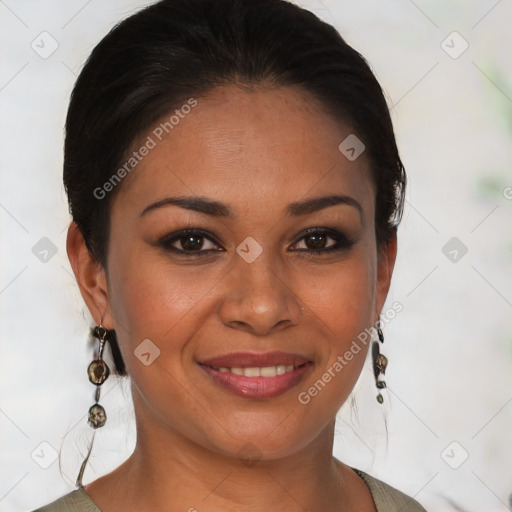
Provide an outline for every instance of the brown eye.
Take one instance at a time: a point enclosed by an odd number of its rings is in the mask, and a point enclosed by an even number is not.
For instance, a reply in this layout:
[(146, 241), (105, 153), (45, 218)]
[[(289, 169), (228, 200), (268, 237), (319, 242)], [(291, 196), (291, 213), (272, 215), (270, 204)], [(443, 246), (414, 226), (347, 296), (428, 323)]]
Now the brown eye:
[(204, 237), (196, 235), (189, 235), (189, 236), (178, 239), (183, 249), (188, 251), (189, 250), (198, 250), (202, 248), (204, 243)]
[(187, 256), (189, 255), (198, 256), (215, 251), (219, 251), (219, 244), (214, 241), (213, 235), (204, 233), (202, 231), (194, 230), (185, 230), (166, 236), (157, 243), (159, 245), (170, 251)]
[(326, 244), (329, 237), (323, 234), (312, 234), (314, 235), (309, 235), (304, 238), (307, 247), (314, 250), (325, 249)]
[(312, 229), (301, 239), (294, 244), (293, 248), (299, 252), (306, 252), (320, 254), (332, 251), (348, 249), (355, 243), (342, 233), (336, 230), (328, 228), (330, 229)]

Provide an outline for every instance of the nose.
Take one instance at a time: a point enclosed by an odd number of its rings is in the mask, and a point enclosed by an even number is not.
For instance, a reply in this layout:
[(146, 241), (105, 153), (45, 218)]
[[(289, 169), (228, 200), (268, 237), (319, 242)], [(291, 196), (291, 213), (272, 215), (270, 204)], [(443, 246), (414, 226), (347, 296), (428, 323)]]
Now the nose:
[(225, 284), (226, 292), (220, 310), (220, 315), (224, 324), (232, 328), (240, 329), (255, 335), (264, 336), (274, 331), (284, 329), (297, 324), (302, 314), (299, 297), (294, 293), (292, 283), (281, 259), (276, 255), (264, 250), (255, 261), (249, 263), (237, 255), (234, 266), (227, 277)]

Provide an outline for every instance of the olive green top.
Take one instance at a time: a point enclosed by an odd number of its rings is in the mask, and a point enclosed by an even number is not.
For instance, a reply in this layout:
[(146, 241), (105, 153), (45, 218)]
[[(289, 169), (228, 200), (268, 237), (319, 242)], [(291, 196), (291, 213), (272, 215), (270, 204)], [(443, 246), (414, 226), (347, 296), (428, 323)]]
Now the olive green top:
[[(368, 475), (360, 470), (354, 469), (359, 476), (364, 480), (370, 490), (378, 512), (426, 512), (426, 510), (415, 500), (383, 482)], [(83, 487), (81, 487), (47, 505), (37, 509), (31, 512), (102, 512), (88, 496)]]

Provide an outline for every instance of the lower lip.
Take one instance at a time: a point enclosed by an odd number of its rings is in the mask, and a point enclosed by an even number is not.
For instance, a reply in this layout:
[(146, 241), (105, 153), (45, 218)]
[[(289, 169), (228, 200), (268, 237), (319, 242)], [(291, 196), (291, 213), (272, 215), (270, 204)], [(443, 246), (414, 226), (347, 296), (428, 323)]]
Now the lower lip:
[(304, 375), (311, 367), (313, 363), (309, 362), (298, 367), (292, 371), (272, 377), (248, 377), (241, 375), (236, 375), (230, 372), (221, 372), (209, 366), (204, 365), (200, 365), (203, 370), (211, 376), (216, 383), (237, 395), (249, 398), (269, 398), (277, 396), (284, 393), (298, 384), (303, 379)]

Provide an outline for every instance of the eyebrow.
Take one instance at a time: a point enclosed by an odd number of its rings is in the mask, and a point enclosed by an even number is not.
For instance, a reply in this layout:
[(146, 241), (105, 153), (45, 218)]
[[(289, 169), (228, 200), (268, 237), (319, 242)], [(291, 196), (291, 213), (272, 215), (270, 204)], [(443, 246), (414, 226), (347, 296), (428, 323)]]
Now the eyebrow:
[[(208, 215), (216, 217), (222, 217), (232, 219), (236, 217), (235, 213), (228, 205), (218, 201), (203, 197), (197, 196), (181, 196), (179, 197), (168, 197), (151, 204), (144, 208), (139, 217), (141, 217), (150, 212), (165, 206), (174, 205)], [(364, 218), (364, 212), (360, 203), (350, 196), (333, 194), (335, 195), (313, 198), (302, 201), (289, 203), (285, 213), (289, 216), (300, 216), (313, 213), (328, 207), (340, 204), (348, 205), (357, 208), (362, 221)]]

